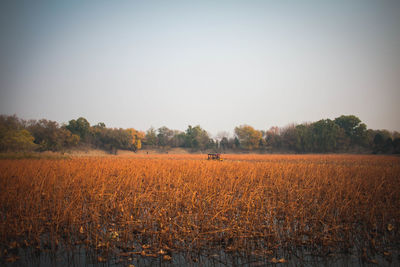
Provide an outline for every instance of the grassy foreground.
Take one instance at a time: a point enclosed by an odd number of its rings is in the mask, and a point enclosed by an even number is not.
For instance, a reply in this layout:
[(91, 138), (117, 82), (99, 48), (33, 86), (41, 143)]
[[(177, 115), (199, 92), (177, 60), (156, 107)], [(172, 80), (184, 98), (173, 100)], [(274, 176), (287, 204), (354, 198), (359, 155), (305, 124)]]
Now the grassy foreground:
[(137, 155), (128, 157), (101, 157), (46, 159), (0, 159), (0, 262), (18, 261), (21, 249), (46, 250), (50, 251), (69, 250), (82, 246), (96, 254), (99, 262), (106, 261), (110, 258), (117, 258), (123, 261), (127, 257), (158, 257), (167, 262), (173, 260), (174, 252), (219, 251), (233, 253), (259, 255), (270, 262), (285, 262), (283, 254), (304, 251), (323, 256), (344, 253), (356, 255), (366, 262), (374, 262), (376, 255), (390, 260), (393, 253), (398, 253), (400, 245), (400, 158), (385, 156), (319, 155), (226, 155), (224, 162), (206, 161), (204, 155)]

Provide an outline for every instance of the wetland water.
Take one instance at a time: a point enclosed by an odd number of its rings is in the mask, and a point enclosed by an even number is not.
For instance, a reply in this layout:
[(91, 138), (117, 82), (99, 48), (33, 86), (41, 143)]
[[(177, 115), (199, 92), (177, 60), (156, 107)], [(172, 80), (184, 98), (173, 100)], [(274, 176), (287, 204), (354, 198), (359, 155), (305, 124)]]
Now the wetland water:
[(266, 250), (243, 253), (219, 251), (181, 252), (164, 251), (152, 252), (151, 248), (145, 249), (132, 249), (128, 251), (116, 248), (108, 250), (90, 249), (86, 246), (82, 244), (76, 246), (73, 250), (60, 248), (54, 249), (21, 248), (10, 252), (14, 256), (14, 260), (1, 260), (2, 266), (42, 266), (46, 267), (57, 266), (151, 266), (264, 266), (273, 266), (277, 265), (284, 266), (393, 266), (400, 266), (400, 257), (399, 250), (392, 250), (382, 254), (374, 254), (372, 259), (371, 256), (364, 257), (362, 253), (357, 256), (357, 252), (336, 254), (332, 253), (323, 256), (314, 254), (310, 251), (298, 249), (294, 252), (286, 252), (282, 250), (278, 250), (274, 252)]

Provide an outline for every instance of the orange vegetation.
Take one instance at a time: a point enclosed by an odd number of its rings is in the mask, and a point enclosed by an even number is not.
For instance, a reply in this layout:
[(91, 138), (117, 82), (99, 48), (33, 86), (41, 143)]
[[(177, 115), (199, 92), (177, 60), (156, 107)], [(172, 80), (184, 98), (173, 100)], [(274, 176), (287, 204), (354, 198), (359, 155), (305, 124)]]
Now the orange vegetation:
[(148, 256), (175, 251), (217, 250), (258, 253), (271, 258), (277, 250), (292, 250), (306, 248), (321, 254), (337, 251), (355, 251), (373, 253), (388, 253), (387, 248), (398, 245), (400, 220), (400, 158), (383, 156), (321, 155), (223, 155), (224, 161), (207, 161), (205, 155), (137, 155), (129, 157), (96, 157), (64, 159), (50, 159), (0, 160), (0, 238), (2, 252), (13, 247), (58, 248), (71, 248), (80, 244), (96, 250), (110, 251)]

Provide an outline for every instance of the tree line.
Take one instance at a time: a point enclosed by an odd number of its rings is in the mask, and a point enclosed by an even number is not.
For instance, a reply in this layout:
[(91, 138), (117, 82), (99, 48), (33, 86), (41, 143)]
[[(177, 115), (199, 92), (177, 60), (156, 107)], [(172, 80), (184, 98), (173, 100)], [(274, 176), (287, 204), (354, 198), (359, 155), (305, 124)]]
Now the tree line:
[(333, 120), (325, 119), (310, 123), (295, 124), (284, 127), (272, 127), (268, 130), (257, 130), (248, 125), (241, 125), (234, 128), (234, 137), (226, 133), (221, 133), (213, 139), (209, 133), (198, 125), (193, 127), (189, 125), (185, 131), (174, 130), (164, 126), (157, 129), (151, 128), (144, 132), (131, 128), (109, 128), (103, 123), (92, 125), (83, 117), (71, 120), (66, 124), (61, 125), (54, 121), (44, 119), (24, 121), (16, 116), (0, 115), (0, 151), (4, 152), (17, 151), (59, 151), (64, 152), (70, 149), (82, 147), (99, 148), (115, 154), (118, 149), (135, 151), (145, 148), (155, 148), (165, 150), (176, 147), (186, 148), (193, 151), (234, 152), (283, 153), (337, 153), (341, 152), (364, 153), (375, 153), (396, 154), (400, 153), (400, 133), (383, 130), (371, 130), (357, 117), (353, 115), (343, 115)]

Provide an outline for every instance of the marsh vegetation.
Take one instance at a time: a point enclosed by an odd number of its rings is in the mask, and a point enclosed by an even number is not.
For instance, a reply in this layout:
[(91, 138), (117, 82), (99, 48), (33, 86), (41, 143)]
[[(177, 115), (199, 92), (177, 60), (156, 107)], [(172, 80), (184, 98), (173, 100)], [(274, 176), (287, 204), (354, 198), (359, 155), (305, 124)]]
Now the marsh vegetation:
[(32, 262), (45, 253), (53, 255), (73, 255), (80, 252), (88, 262), (102, 262), (128, 264), (154, 260), (167, 264), (177, 263), (178, 259), (193, 263), (209, 258), (217, 260), (219, 264), (243, 263), (250, 257), (251, 261), (269, 263), (306, 263), (310, 256), (322, 258), (354, 257), (365, 263), (383, 263), (398, 262), (400, 214), (400, 158), (387, 156), (323, 155), (223, 155), (224, 161), (208, 161), (204, 155), (138, 155), (126, 157), (91, 157), (44, 159), (0, 159), (0, 230), (1, 262)]

